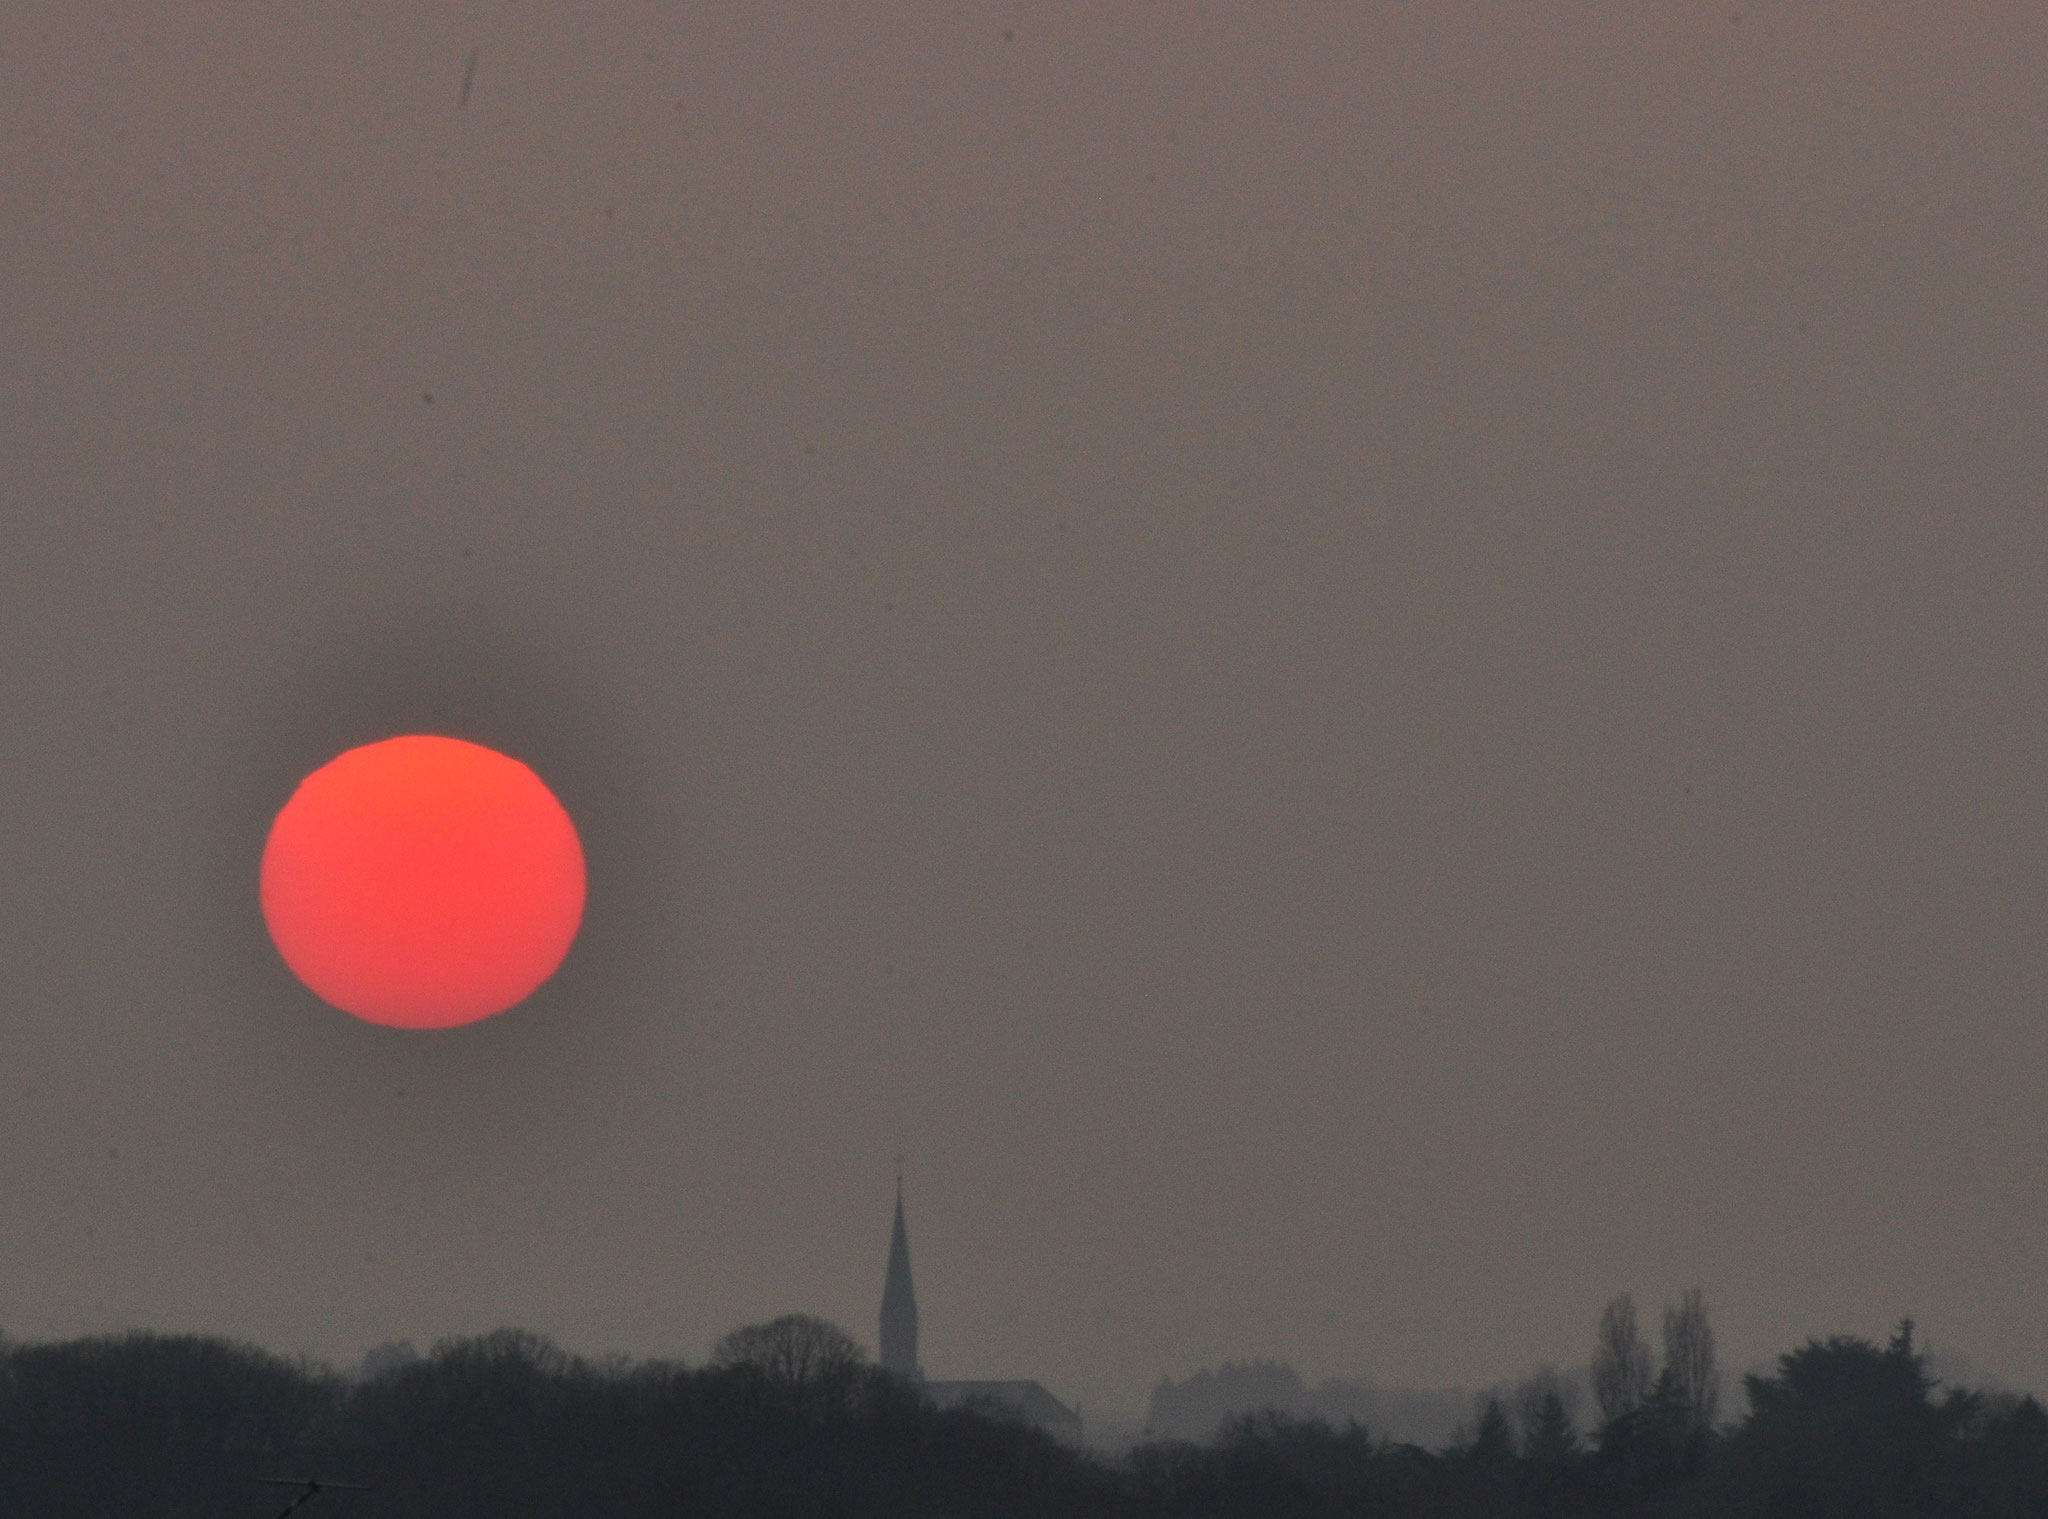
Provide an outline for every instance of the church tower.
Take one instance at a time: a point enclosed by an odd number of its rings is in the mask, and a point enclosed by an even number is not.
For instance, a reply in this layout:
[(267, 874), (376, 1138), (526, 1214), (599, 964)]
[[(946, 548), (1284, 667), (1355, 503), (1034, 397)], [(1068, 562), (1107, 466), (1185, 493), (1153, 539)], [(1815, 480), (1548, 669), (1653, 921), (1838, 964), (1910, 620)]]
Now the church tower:
[(880, 1361), (882, 1368), (912, 1381), (922, 1381), (917, 1352), (918, 1324), (903, 1203), (902, 1180), (898, 1175), (895, 1215), (880, 1313)]

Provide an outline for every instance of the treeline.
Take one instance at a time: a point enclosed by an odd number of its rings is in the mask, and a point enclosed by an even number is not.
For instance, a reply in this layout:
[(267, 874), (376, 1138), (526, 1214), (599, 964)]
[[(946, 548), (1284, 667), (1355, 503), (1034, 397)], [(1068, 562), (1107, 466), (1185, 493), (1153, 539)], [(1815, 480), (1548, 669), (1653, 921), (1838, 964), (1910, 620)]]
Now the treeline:
[[(1366, 1425), (1377, 1438), (1438, 1448), (1454, 1441), (1461, 1426), (1469, 1426), (1477, 1400), (1469, 1388), (1384, 1387), (1359, 1378), (1331, 1378), (1311, 1386), (1290, 1364), (1269, 1360), (1248, 1360), (1200, 1370), (1180, 1380), (1161, 1378), (1151, 1393), (1143, 1427), (1148, 1437), (1203, 1442), (1210, 1440), (1233, 1418), (1245, 1413), (1269, 1411), (1340, 1427), (1353, 1422)], [(1580, 1374), (1558, 1383), (1574, 1407), (1585, 1402)], [(1512, 1408), (1518, 1389), (1503, 1384), (1489, 1390)]]
[(1156, 1441), (1112, 1462), (987, 1411), (933, 1409), (911, 1386), (873, 1369), (847, 1337), (816, 1320), (794, 1317), (730, 1335), (707, 1366), (584, 1362), (519, 1331), (443, 1343), (425, 1357), (385, 1356), (373, 1374), (351, 1378), (214, 1339), (144, 1335), (0, 1348), (0, 1514), (184, 1519), (271, 1519), (289, 1495), (255, 1479), (309, 1475), (372, 1485), (371, 1493), (321, 1495), (308, 1519), (536, 1519), (826, 1516), (1201, 1519), (1348, 1516), (1743, 1519), (2020, 1519), (2048, 1515), (2048, 1416), (2036, 1401), (1938, 1387), (1904, 1324), (1886, 1345), (1848, 1338), (1811, 1341), (1781, 1358), (1774, 1374), (1744, 1379), (1744, 1412), (1723, 1424), (1705, 1417), (1677, 1373), (1649, 1378), (1641, 1356), (1624, 1355), (1623, 1408), (1582, 1437), (1559, 1400), (1489, 1400), (1459, 1439), (1438, 1451), (1380, 1440), (1368, 1428), (1265, 1413), (1238, 1417), (1207, 1443)]

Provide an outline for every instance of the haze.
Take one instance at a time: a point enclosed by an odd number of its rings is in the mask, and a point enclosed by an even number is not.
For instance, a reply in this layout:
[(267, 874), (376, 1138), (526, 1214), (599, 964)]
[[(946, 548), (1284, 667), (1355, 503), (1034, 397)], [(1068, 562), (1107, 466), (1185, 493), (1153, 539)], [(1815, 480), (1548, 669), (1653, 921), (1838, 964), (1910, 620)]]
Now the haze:
[[(2048, 1385), (2044, 653), (2048, 39), (2039, 5), (667, 6), (85, 7), (20, 0), (0, 37), (0, 504), (1, 1005), (0, 1326), (24, 1338), (136, 1326), (213, 1330), (349, 1362), (375, 1342), (522, 1324), (580, 1350), (699, 1357), (725, 1329), (799, 1307), (873, 1340), (897, 1153), (903, 1153), (928, 1371), (1033, 1378), (1091, 1410), (1137, 1412), (1153, 1380), (1244, 1355), (1395, 1385), (1478, 1384), (1586, 1356), (1601, 1303), (1704, 1286), (1731, 1369), (1823, 1332), (1882, 1335), (1899, 1315), (2014, 1384)], [(575, 815), (591, 864), (585, 933), (562, 973), (522, 1010), (448, 1037), (376, 1031), (314, 1004), (268, 948), (254, 894), (264, 829), (298, 777), (349, 745), (410, 730), (471, 737), (532, 763)]]

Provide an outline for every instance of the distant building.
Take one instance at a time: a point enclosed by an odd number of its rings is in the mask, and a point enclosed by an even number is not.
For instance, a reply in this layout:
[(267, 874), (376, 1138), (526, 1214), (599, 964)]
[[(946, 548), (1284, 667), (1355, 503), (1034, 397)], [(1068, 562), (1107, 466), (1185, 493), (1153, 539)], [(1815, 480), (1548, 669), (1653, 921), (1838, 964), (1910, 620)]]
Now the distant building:
[(918, 1317), (913, 1284), (900, 1175), (879, 1322), (880, 1364), (886, 1370), (917, 1384), (934, 1405), (942, 1409), (975, 1408), (1024, 1421), (1070, 1443), (1080, 1444), (1083, 1432), (1080, 1416), (1035, 1380), (1019, 1379), (926, 1381), (918, 1360)]
[(913, 1286), (901, 1181), (898, 1177), (894, 1221), (880, 1313), (879, 1338), (881, 1367), (914, 1382), (923, 1380), (918, 1357), (918, 1315)]
[(1079, 1413), (1061, 1402), (1036, 1380), (955, 1380), (923, 1383), (926, 1394), (940, 1408), (978, 1408), (996, 1415), (1020, 1419), (1074, 1445), (1082, 1442), (1083, 1428)]

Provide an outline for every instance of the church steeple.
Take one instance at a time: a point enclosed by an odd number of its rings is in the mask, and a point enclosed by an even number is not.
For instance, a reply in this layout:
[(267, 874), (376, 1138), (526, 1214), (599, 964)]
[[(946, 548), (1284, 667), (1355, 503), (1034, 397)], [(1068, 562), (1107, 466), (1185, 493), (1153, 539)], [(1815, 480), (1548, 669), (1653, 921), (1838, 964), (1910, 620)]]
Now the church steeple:
[(898, 1171), (896, 1207), (880, 1314), (880, 1363), (884, 1369), (916, 1382), (923, 1379), (917, 1356), (918, 1316), (914, 1293), (903, 1201), (902, 1178)]

